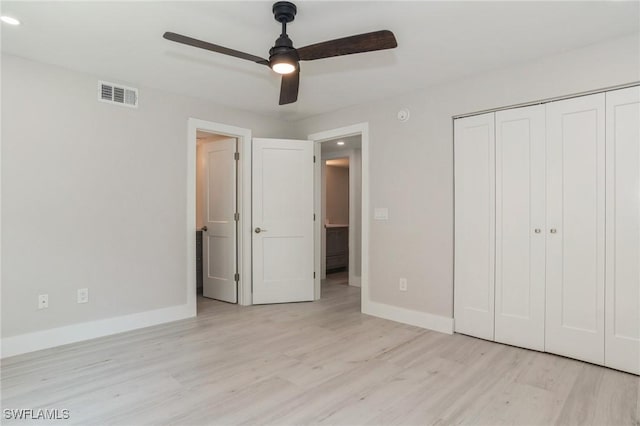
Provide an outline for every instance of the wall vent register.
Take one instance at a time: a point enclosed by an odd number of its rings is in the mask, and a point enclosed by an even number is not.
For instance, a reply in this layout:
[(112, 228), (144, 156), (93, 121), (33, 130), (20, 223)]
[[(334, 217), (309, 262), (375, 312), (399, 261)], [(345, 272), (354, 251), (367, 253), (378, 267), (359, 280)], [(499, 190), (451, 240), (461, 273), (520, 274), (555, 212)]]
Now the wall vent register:
[(103, 81), (98, 81), (98, 100), (104, 102), (131, 107), (138, 107), (138, 89), (137, 89)]

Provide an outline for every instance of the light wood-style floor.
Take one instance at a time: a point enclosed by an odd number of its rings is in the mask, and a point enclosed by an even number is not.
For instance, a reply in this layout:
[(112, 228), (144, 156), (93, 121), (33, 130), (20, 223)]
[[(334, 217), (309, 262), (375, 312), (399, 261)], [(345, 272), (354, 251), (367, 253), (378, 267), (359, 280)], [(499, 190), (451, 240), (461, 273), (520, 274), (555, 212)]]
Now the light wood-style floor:
[(197, 318), (6, 359), (2, 364), (2, 408), (54, 408), (71, 410), (69, 423), (83, 425), (131, 425), (154, 424), (189, 425), (221, 424), (432, 425), (468, 424), (483, 425), (640, 425), (639, 380), (636, 376), (548, 354), (511, 347), (461, 335), (450, 336), (360, 314), (359, 289), (335, 282), (325, 282), (321, 302), (243, 307), (201, 298)]

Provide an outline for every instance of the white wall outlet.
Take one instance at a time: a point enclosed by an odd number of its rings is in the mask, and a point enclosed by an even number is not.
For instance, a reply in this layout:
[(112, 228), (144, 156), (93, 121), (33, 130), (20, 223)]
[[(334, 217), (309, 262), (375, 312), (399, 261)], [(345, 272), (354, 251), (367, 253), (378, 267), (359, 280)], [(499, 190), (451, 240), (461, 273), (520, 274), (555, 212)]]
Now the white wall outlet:
[(407, 279), (405, 278), (400, 278), (399, 283), (399, 290), (402, 291), (407, 291)]
[(48, 308), (48, 294), (42, 294), (38, 296), (38, 309), (44, 309)]
[(377, 220), (388, 220), (389, 215), (388, 212), (388, 208), (384, 207), (377, 207), (375, 208), (374, 209), (374, 219)]
[(88, 288), (81, 288), (77, 290), (77, 302), (78, 304), (83, 303), (87, 303), (88, 301), (89, 296), (89, 292)]

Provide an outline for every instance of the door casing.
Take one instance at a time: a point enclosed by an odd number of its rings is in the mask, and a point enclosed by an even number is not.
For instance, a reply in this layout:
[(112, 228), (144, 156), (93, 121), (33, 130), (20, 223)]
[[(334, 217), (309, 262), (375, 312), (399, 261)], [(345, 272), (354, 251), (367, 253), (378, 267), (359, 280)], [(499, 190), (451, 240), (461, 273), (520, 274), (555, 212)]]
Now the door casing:
[(189, 117), (188, 122), (187, 171), (187, 221), (186, 225), (187, 243), (187, 303), (195, 315), (196, 311), (196, 273), (195, 269), (196, 259), (196, 232), (196, 134), (198, 130), (222, 135), (238, 139), (238, 151), (240, 156), (237, 166), (238, 181), (237, 188), (238, 211), (240, 215), (238, 223), (238, 269), (240, 277), (238, 283), (238, 305), (252, 305), (251, 284), (251, 206), (250, 202), (251, 190), (251, 143), (252, 137), (251, 130), (219, 123)]

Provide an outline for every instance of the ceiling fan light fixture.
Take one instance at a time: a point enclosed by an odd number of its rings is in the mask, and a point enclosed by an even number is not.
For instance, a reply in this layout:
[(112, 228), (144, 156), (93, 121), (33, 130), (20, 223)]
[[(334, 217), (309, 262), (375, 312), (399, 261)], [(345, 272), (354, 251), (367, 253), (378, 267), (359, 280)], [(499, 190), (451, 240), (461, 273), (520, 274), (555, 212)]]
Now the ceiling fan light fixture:
[(296, 69), (295, 65), (292, 64), (287, 62), (279, 62), (271, 64), (271, 68), (277, 73), (282, 74), (288, 74), (292, 73)]
[(282, 74), (289, 74), (293, 72), (297, 69), (298, 65), (297, 58), (290, 52), (283, 52), (279, 53), (271, 54), (269, 63), (271, 68), (277, 73)]

